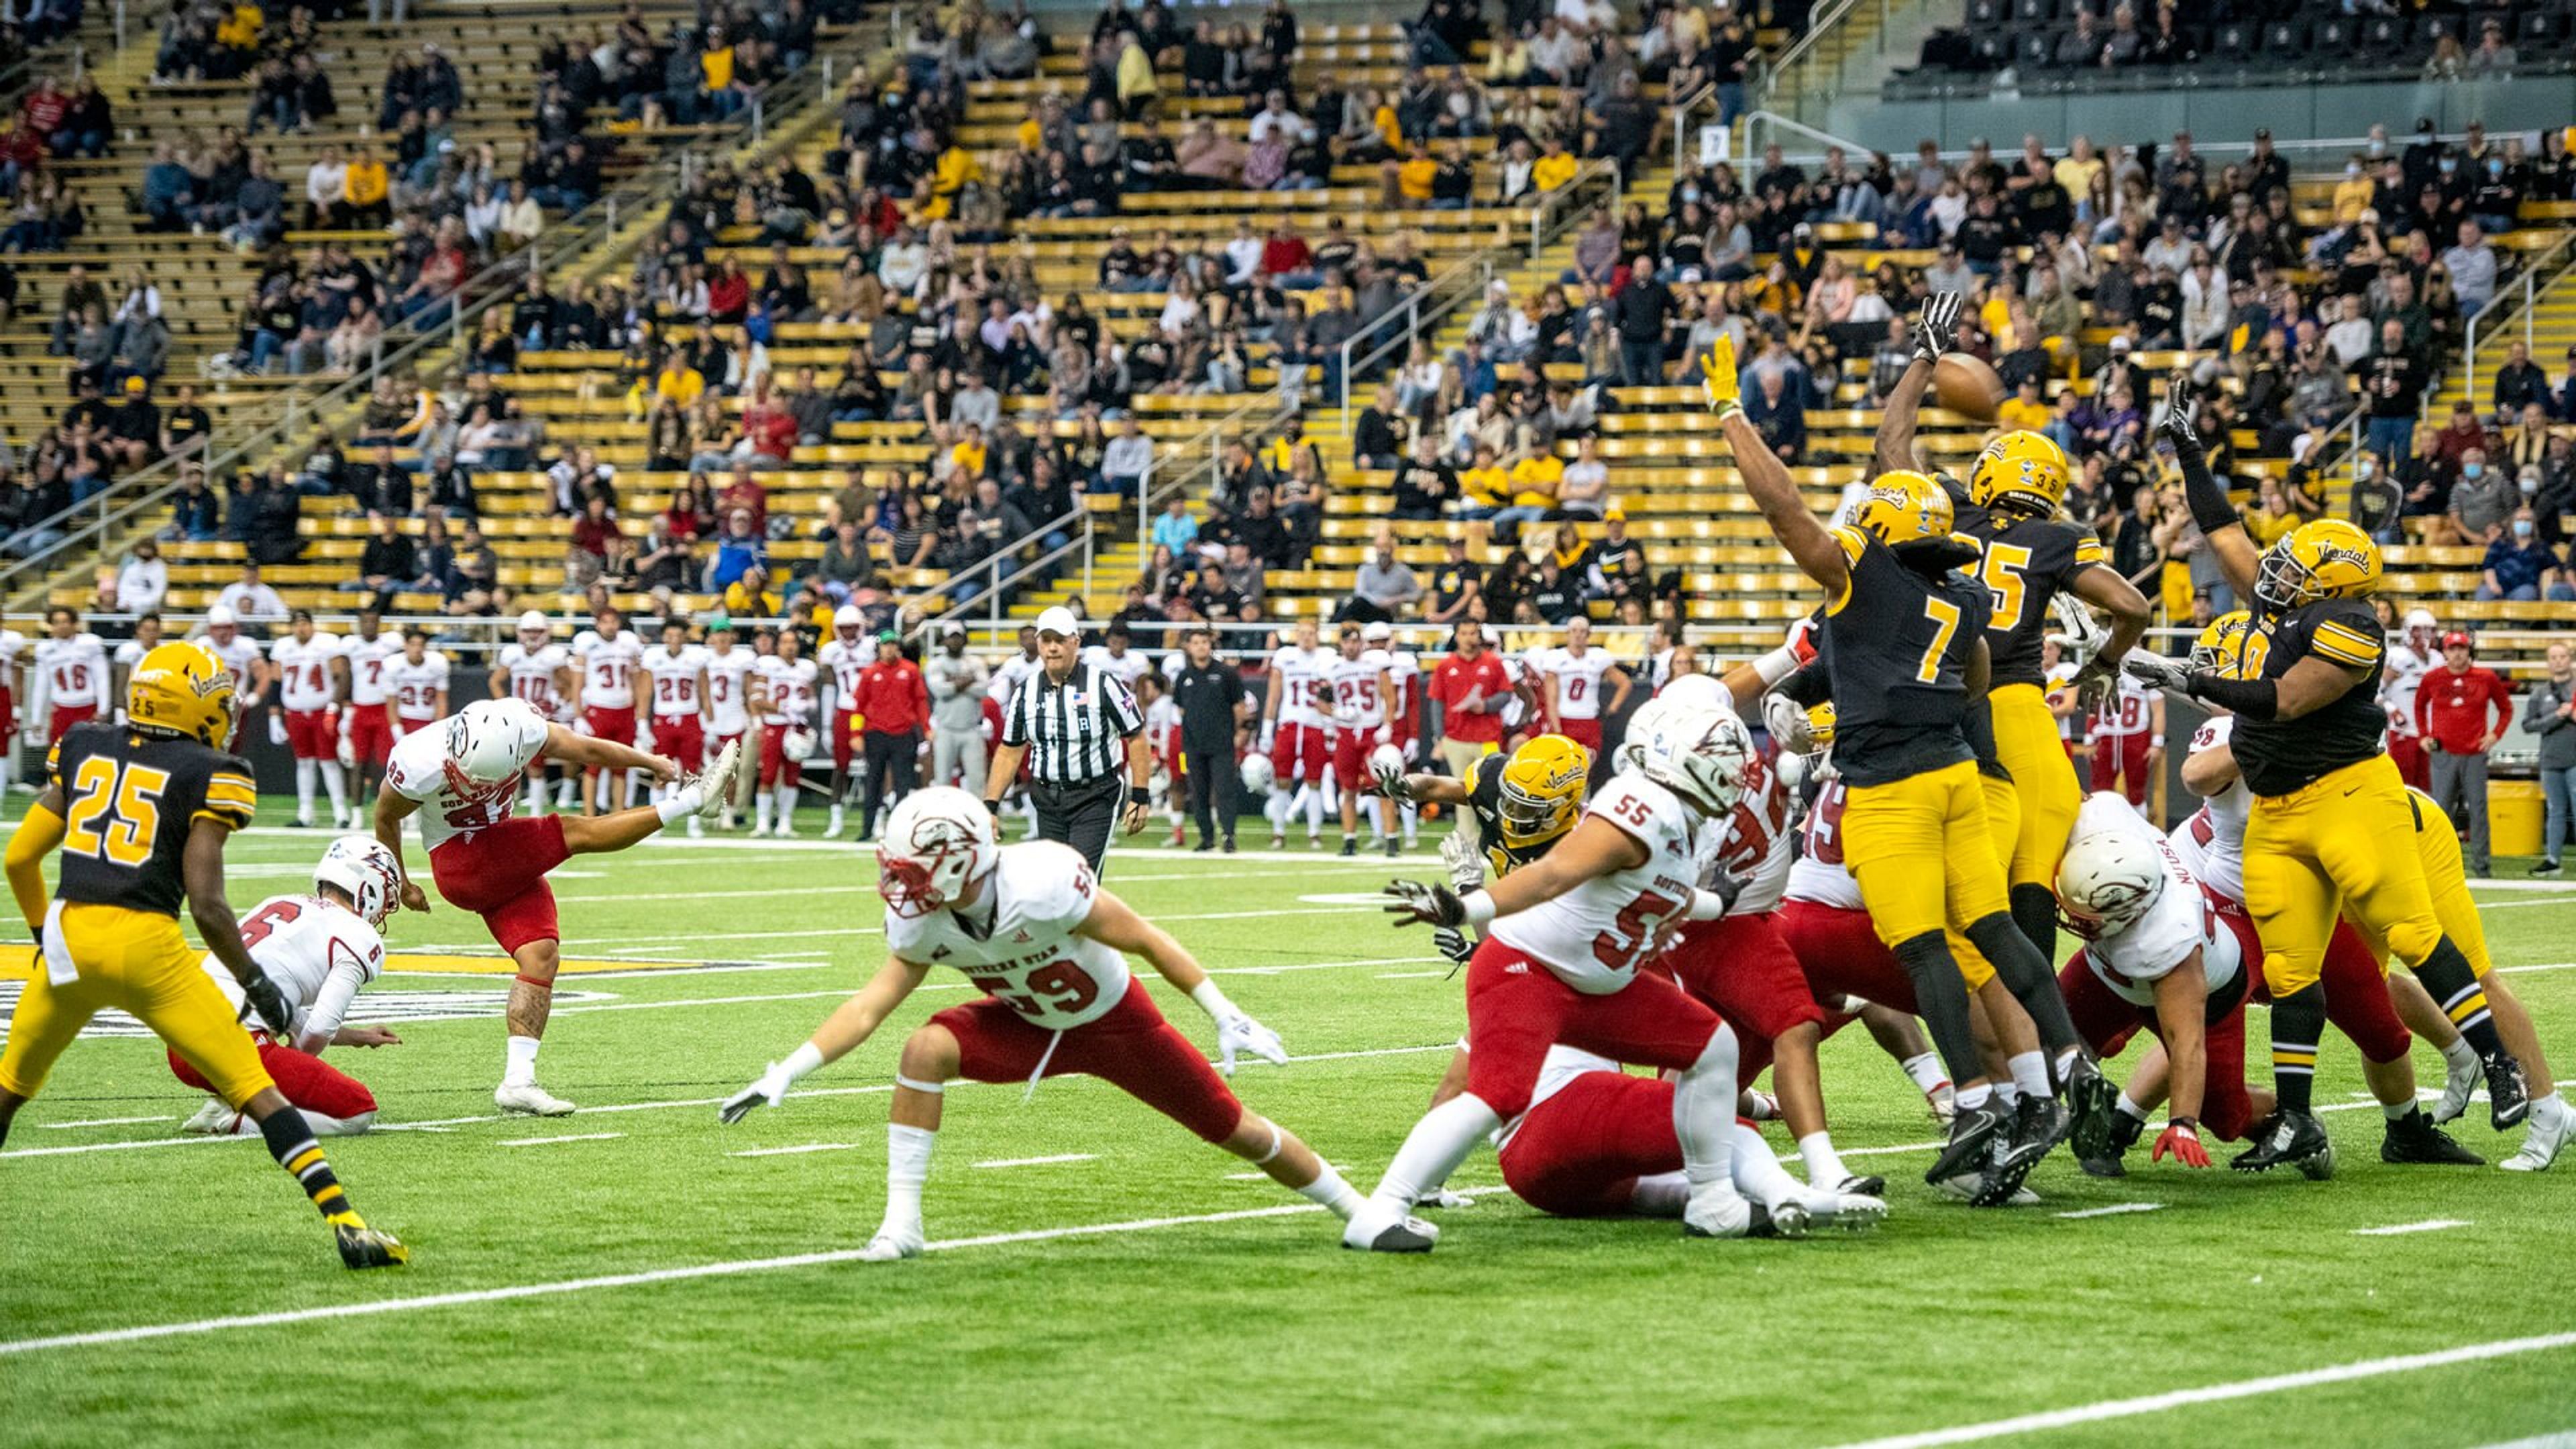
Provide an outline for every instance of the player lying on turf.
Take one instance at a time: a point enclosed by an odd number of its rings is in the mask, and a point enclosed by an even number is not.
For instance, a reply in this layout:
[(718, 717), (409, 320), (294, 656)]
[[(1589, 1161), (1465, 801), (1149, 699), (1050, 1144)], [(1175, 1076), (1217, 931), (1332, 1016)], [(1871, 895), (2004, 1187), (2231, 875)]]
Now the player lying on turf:
[(1434, 1107), (1412, 1130), (1366, 1205), (1345, 1225), (1344, 1246), (1383, 1252), (1428, 1252), (1438, 1232), (1406, 1216), (1427, 1186), (1442, 1182), (1478, 1142), (1529, 1107), (1549, 1048), (1562, 1042), (1609, 1058), (1677, 1071), (1671, 1115), (1691, 1188), (1682, 1217), (1691, 1236), (1740, 1237), (1751, 1227), (1750, 1208), (1731, 1180), (1737, 1056), (1736, 1034), (1709, 1007), (1683, 993), (1668, 977), (1640, 969), (1661, 952), (1684, 920), (1720, 918), (1728, 899), (1699, 888), (1698, 835), (1734, 808), (1752, 751), (1748, 734), (1731, 712), (1676, 708), (1653, 712), (1641, 744), (1639, 772), (1618, 774), (1598, 791), (1573, 831), (1540, 858), (1464, 898), (1445, 886), (1398, 880), (1387, 888), (1398, 924), (1492, 928), (1467, 965), (1468, 1090)]
[[(241, 923), (241, 942), (284, 997), (295, 1018), (288, 1032), (273, 1038), (262, 1024), (249, 1030), (262, 1064), (317, 1137), (365, 1133), (376, 1115), (377, 1102), (367, 1087), (320, 1060), (325, 1046), (373, 1047), (399, 1044), (399, 1037), (386, 1029), (343, 1025), (356, 993), (379, 975), (385, 952), (380, 932), (398, 897), (401, 882), (399, 865), (381, 842), (368, 835), (345, 835), (333, 841), (315, 868), (310, 893), (278, 895), (263, 901)], [(212, 1096), (181, 1130), (211, 1135), (250, 1135), (258, 1128), (220, 1096)], [(248, 1023), (250, 1012), (242, 990), (220, 958), (210, 952), (203, 961), (205, 973), (236, 1007), (236, 1017)], [(174, 1049), (168, 1059), (175, 1077), (188, 1086), (212, 1092), (210, 1081)]]
[(806, 1043), (720, 1106), (720, 1120), (733, 1124), (759, 1105), (779, 1105), (797, 1080), (862, 1045), (940, 962), (961, 969), (986, 998), (940, 1011), (907, 1038), (898, 1061), (888, 1135), (888, 1190), (884, 1218), (863, 1255), (871, 1262), (918, 1256), (925, 1247), (921, 1202), (949, 1080), (1036, 1083), (1048, 1075), (1087, 1074), (1110, 1082), (1343, 1219), (1362, 1201), (1338, 1173), (1293, 1134), (1243, 1106), (1195, 1046), (1163, 1017), (1125, 959), (1137, 955), (1200, 1006), (1216, 1025), (1221, 1065), (1228, 1074), (1244, 1051), (1281, 1065), (1289, 1059), (1277, 1036), (1234, 1005), (1180, 944), (1101, 886), (1080, 854), (1057, 842), (997, 843), (990, 813), (977, 797), (953, 786), (931, 786), (907, 795), (889, 815), (877, 852), (890, 957), (874, 978), (830, 1016)]
[[(193, 1065), (221, 1096), (254, 1121), (273, 1156), (324, 1215), (345, 1266), (358, 1270), (406, 1262), (405, 1245), (359, 1217), (304, 1119), (277, 1089), (226, 999), (202, 970), (175, 919), (183, 899), (199, 932), (239, 986), (242, 998), (274, 1034), (288, 1034), (294, 1019), (284, 997), (243, 945), (239, 925), (225, 897), (222, 854), (230, 834), (252, 820), (257, 800), (249, 765), (220, 748), (235, 730), (234, 676), (219, 654), (190, 640), (159, 645), (139, 660), (128, 681), (125, 721), (80, 723), (61, 736), (47, 762), (45, 785), (6, 845), (5, 875), (44, 965), (17, 1000), (0, 1057), (0, 1142), (19, 1109), (41, 1089), (53, 1064), (98, 1011), (113, 1007), (136, 1017)], [(61, 859), (57, 889), (49, 902), (42, 867), (59, 846)]]
[[(375, 834), (401, 866), (404, 821), (417, 815), (434, 880), (447, 903), (478, 914), (518, 969), (507, 1008), (506, 1068), (494, 1100), (504, 1111), (546, 1116), (568, 1115), (575, 1107), (537, 1085), (535, 1067), (560, 958), (558, 911), (545, 874), (573, 855), (620, 851), (681, 820), (717, 812), (729, 796), (741, 758), (740, 745), (728, 743), (703, 775), (684, 778), (674, 761), (552, 724), (524, 699), (476, 700), (448, 719), (405, 736), (393, 748), (375, 810)], [(675, 787), (659, 803), (595, 817), (513, 816), (520, 779), (542, 758), (576, 769), (640, 770)], [(406, 876), (400, 888), (404, 908), (429, 909), (423, 888)]]

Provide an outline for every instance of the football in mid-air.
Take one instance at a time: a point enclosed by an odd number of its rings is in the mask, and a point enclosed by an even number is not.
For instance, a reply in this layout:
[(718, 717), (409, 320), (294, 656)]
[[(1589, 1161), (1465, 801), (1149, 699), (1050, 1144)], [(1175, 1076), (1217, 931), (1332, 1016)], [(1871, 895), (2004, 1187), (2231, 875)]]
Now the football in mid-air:
[(1940, 407), (1978, 422), (1993, 422), (2007, 393), (2003, 382), (1992, 366), (1981, 359), (1962, 352), (1949, 352), (1936, 363), (1932, 384), (1934, 395)]

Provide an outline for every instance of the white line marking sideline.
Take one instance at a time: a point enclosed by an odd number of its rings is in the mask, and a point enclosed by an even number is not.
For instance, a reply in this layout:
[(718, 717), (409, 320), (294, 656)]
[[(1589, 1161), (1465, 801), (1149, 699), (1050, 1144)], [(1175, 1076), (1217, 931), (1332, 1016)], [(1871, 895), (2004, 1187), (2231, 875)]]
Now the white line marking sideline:
[(2470, 1226), (2471, 1222), (2467, 1220), (2435, 1219), (2411, 1223), (2353, 1230), (2354, 1235), (2375, 1236), (2390, 1236), (2439, 1231)]
[[(726, 1260), (704, 1264), (478, 1290), (351, 1303), (104, 1330), (0, 1342), (0, 1356), (355, 1317), (576, 1293), (586, 1291), (839, 1264), (859, 1260), (863, 1247), (767, 1258)], [(925, 1249), (936, 1252), (1148, 1231), (1171, 1227), (1225, 1223), (1323, 1211), (1320, 1205), (1301, 1202), (1249, 1209), (1000, 1233), (930, 1242)]]
[(744, 1158), (854, 1150), (862, 1144), (854, 1143), (814, 1143), (799, 1145), (734, 1151), (726, 1155)]
[(41, 1124), (49, 1130), (61, 1130), (168, 1122), (176, 1119), (165, 1115), (154, 1115), (79, 1120)]
[(2327, 1367), (2040, 1412), (1952, 1428), (1897, 1435), (1843, 1445), (1838, 1449), (1927, 1449), (2157, 1413), (2207, 1403), (2222, 1402), (2452, 1365), (2576, 1346), (2576, 1331), (2464, 1345), (2437, 1351), (2357, 1361)]
[(976, 1169), (1002, 1169), (1029, 1166), (1076, 1163), (1096, 1160), (1096, 1154), (1086, 1153), (1070, 1153), (1017, 1158), (984, 1160), (970, 1164)]
[(2060, 1212), (2054, 1215), (2061, 1219), (2083, 1219), (2158, 1211), (2167, 1204), (2156, 1202), (2130, 1202), (2077, 1211)]
[(496, 1145), (506, 1147), (521, 1147), (562, 1143), (618, 1139), (626, 1135), (621, 1132), (605, 1132), (601, 1133), (573, 1134), (530, 1138), (500, 1140)]

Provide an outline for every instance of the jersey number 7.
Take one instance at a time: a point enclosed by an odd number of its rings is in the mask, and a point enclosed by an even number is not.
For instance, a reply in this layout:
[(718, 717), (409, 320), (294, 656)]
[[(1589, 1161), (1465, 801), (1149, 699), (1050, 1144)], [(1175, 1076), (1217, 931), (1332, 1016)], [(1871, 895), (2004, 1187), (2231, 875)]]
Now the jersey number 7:
[(1924, 612), (1937, 626), (1933, 637), (1927, 646), (1918, 665), (1916, 682), (1929, 685), (1937, 683), (1943, 657), (1961, 622), (1961, 612), (1956, 604), (1940, 597), (1927, 597), (1924, 602)]

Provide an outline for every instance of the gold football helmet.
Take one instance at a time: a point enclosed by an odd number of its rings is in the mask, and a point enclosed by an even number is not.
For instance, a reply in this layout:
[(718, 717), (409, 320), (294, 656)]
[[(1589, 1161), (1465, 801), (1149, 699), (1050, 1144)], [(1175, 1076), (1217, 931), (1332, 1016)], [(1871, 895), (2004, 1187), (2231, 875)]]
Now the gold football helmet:
[(1992, 508), (2000, 503), (2024, 508), (2049, 517), (2059, 512), (2069, 484), (2071, 464), (2064, 450), (2046, 435), (2022, 429), (2000, 434), (1980, 451), (1971, 469), (1968, 484), (1970, 498), (1980, 506)]
[(235, 709), (235, 681), (225, 662), (208, 647), (192, 639), (159, 643), (137, 663), (128, 681), (127, 716), (135, 727), (196, 739), (215, 748), (224, 748), (232, 737)]
[(2189, 663), (2192, 670), (2209, 672), (2224, 678), (2241, 679), (2255, 677), (2256, 671), (2248, 666), (2259, 662), (2259, 653), (2253, 646), (2260, 634), (2249, 611), (2240, 609), (2216, 617), (2198, 636), (2190, 650)]
[(1828, 700), (1808, 708), (1805, 712), (1812, 743), (1812, 752), (1821, 753), (1830, 747), (1834, 740), (1837, 716), (1834, 702)]
[(1892, 470), (1876, 477), (1850, 514), (1853, 525), (1894, 549), (1930, 544), (1967, 549), (1972, 556), (1977, 550), (1975, 541), (1954, 532), (1954, 509), (1948, 492), (1933, 478), (1913, 470)]
[(1526, 741), (1514, 750), (1504, 765), (1498, 787), (1498, 809), (1505, 843), (1517, 849), (1548, 840), (1570, 829), (1585, 793), (1589, 766), (1588, 752), (1563, 735), (1541, 734)]
[(2260, 558), (2253, 589), (2256, 602), (2271, 612), (2278, 613), (2324, 599), (2357, 597), (2373, 590), (2381, 580), (2381, 554), (2371, 537), (2349, 521), (2320, 518), (2303, 524), (2279, 540)]

